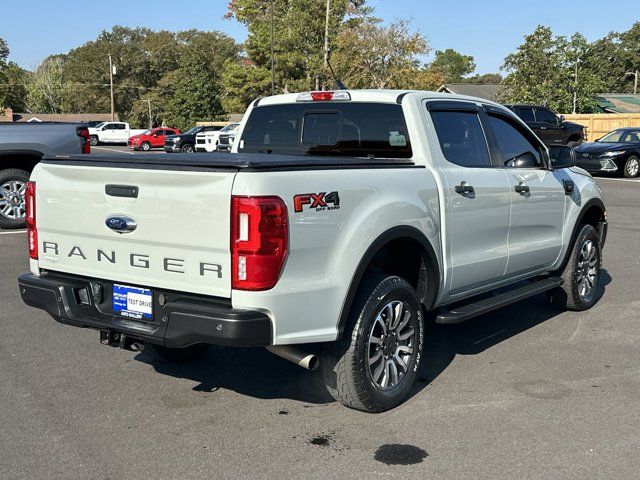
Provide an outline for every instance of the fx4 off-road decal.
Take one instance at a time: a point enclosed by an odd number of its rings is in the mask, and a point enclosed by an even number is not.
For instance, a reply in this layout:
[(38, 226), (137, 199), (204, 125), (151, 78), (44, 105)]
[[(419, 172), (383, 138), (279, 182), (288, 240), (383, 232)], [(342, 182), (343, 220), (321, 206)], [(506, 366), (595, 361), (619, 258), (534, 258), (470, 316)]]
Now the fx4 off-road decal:
[(308, 209), (315, 209), (316, 211), (335, 210), (340, 209), (340, 201), (338, 191), (314, 193), (298, 194), (294, 196), (294, 208), (295, 212), (302, 212), (306, 205)]

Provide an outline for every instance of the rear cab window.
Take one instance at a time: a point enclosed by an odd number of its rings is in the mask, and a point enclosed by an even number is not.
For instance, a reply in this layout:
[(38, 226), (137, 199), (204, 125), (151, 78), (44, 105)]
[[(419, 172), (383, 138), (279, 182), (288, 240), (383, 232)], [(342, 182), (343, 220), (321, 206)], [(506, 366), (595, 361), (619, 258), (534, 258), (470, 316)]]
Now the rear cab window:
[(412, 158), (412, 150), (402, 108), (396, 104), (357, 102), (308, 102), (303, 103), (256, 106), (250, 114), (238, 145), (238, 153), (255, 153), (297, 155), (342, 156), (384, 158)]

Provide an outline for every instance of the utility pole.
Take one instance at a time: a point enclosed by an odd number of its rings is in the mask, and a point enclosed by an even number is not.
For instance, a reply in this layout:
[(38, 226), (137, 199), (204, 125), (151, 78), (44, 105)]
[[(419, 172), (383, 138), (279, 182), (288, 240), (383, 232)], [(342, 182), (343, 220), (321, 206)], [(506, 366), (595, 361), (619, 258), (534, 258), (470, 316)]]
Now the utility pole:
[(273, 17), (274, 1), (272, 0), (270, 2), (270, 44), (271, 66), (271, 95), (275, 95), (275, 82), (274, 61), (274, 19)]
[(573, 102), (573, 106), (572, 113), (575, 114), (577, 113), (577, 102), (578, 80), (578, 65), (580, 61), (579, 57), (575, 63), (574, 81)]
[(640, 72), (637, 68), (635, 71), (631, 72), (626, 72), (626, 75), (629, 76), (634, 76), (634, 92), (633, 90), (634, 95), (637, 94), (638, 84), (638, 77)]
[(111, 54), (108, 55), (109, 61), (110, 84), (110, 94), (111, 116), (111, 121), (115, 121), (114, 95), (113, 81), (114, 69)]
[(153, 127), (152, 116), (151, 101), (148, 99), (146, 99), (142, 100), (148, 103), (149, 127), (149, 129), (150, 131)]
[[(324, 48), (324, 71), (326, 76), (329, 67), (329, 22), (330, 16), (331, 0), (327, 0), (326, 3), (325, 29)], [(325, 80), (323, 87), (324, 90), (326, 86), (326, 81)]]

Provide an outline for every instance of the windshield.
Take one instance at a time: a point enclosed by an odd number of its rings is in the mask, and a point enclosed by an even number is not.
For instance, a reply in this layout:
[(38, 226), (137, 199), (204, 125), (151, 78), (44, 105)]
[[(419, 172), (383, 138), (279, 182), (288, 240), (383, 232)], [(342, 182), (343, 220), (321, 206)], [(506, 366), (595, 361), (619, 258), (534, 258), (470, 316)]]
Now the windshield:
[(235, 124), (230, 124), (224, 127), (219, 131), (221, 132), (228, 132), (237, 128), (239, 124), (240, 123), (233, 123)]
[(95, 126), (94, 128), (100, 128), (107, 122), (101, 122), (96, 125)]
[(194, 135), (200, 131), (202, 127), (198, 126), (194, 127), (193, 127), (184, 133), (186, 134), (184, 135)]
[(616, 130), (611, 132), (597, 141), (600, 143), (621, 143), (640, 142), (640, 130)]
[(410, 141), (401, 105), (394, 104), (337, 102), (306, 102), (302, 103), (263, 106), (255, 108), (248, 119), (239, 143), (238, 152), (297, 155), (343, 156), (390, 158), (408, 158), (412, 156)]

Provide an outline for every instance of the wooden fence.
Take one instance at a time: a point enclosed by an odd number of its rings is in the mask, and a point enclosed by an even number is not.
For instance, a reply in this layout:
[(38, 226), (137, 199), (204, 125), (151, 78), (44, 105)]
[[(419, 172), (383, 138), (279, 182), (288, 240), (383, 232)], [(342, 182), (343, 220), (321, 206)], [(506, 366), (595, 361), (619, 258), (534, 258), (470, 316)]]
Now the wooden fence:
[(610, 131), (623, 127), (640, 127), (640, 113), (622, 114), (564, 114), (565, 120), (584, 125), (587, 129), (587, 140), (590, 141), (600, 138)]

